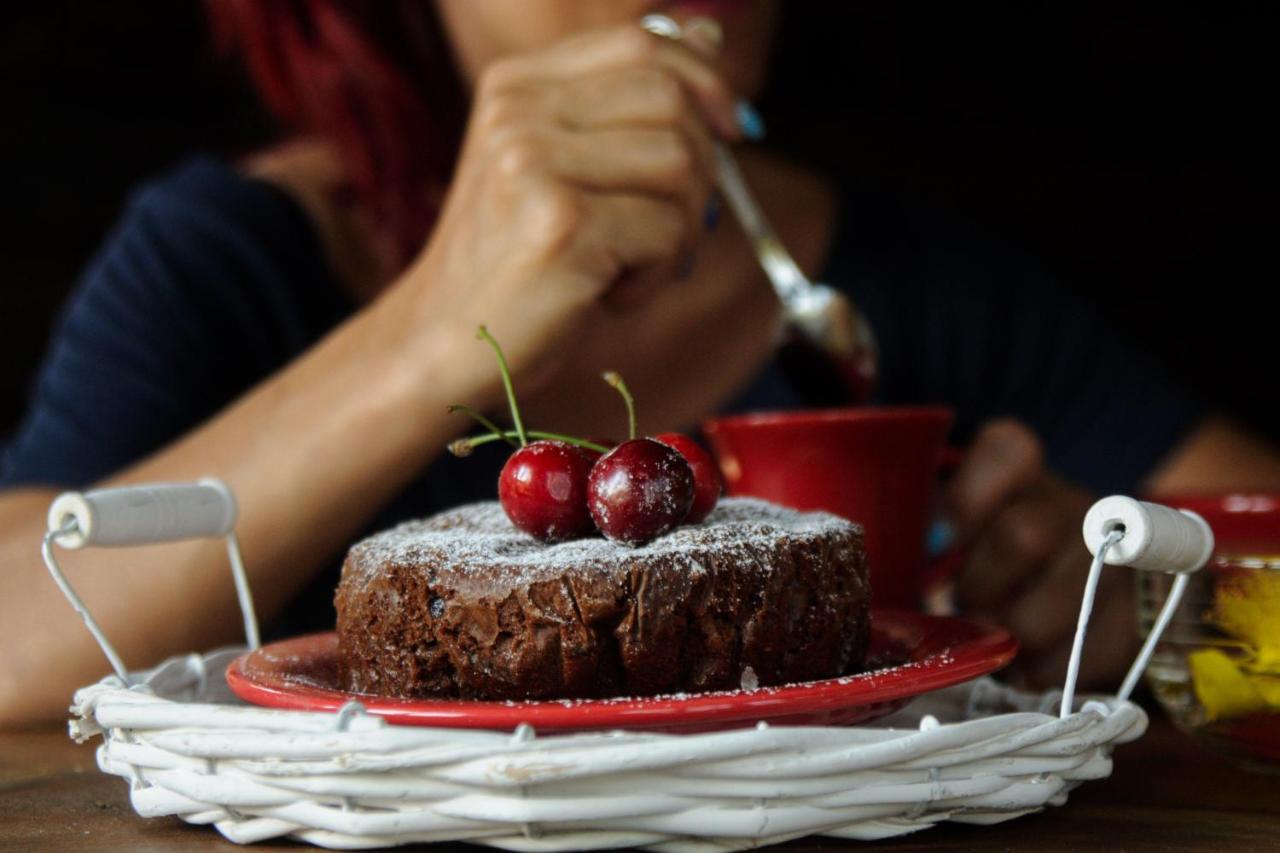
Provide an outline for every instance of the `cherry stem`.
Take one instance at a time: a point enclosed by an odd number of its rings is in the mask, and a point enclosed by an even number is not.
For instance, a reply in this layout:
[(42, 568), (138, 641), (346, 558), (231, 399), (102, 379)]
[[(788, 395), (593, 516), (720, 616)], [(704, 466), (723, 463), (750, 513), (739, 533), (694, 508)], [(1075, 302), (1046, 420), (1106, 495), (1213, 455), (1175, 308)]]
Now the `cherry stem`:
[(504, 440), (512, 446), (517, 447), (516, 441), (508, 437), (504, 431), (488, 418), (470, 407), (462, 404), (455, 404), (448, 407), (448, 413), (462, 413), (468, 416), (490, 431), (494, 440)]
[(621, 376), (616, 371), (608, 371), (603, 374), (604, 380), (612, 387), (620, 393), (626, 405), (628, 414), (628, 436), (631, 441), (636, 438), (637, 428), (634, 399)]
[[(448, 451), (456, 456), (463, 457), (470, 455), (475, 447), (501, 440), (514, 444), (512, 440), (517, 434), (513, 431), (504, 431), (500, 433), (493, 433), (462, 438), (448, 444)], [(567, 435), (535, 430), (529, 430), (526, 435), (537, 440), (549, 440), (558, 441), (603, 454), (608, 452), (609, 448), (593, 442)]]
[(519, 411), (507, 361), (500, 346), (484, 325), (480, 325), (477, 331), (477, 337), (489, 344), (496, 355), (514, 426), (521, 447), (527, 446), (528, 442), (527, 437)]

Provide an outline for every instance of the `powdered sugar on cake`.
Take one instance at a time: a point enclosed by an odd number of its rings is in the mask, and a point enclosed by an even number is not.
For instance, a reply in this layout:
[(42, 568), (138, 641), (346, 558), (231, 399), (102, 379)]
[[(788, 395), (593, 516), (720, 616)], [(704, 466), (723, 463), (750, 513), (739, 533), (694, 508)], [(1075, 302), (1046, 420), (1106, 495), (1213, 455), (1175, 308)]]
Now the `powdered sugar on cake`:
[(353, 546), (347, 560), (346, 575), (369, 574), (389, 564), (408, 565), (430, 564), (465, 574), (470, 569), (503, 568), (515, 575), (512, 580), (529, 580), (561, 573), (568, 569), (612, 571), (657, 557), (677, 561), (690, 572), (700, 572), (711, 555), (725, 556), (736, 551), (748, 556), (758, 549), (772, 547), (781, 535), (798, 541), (820, 537), (839, 529), (861, 529), (844, 519), (823, 512), (800, 512), (752, 498), (723, 498), (702, 524), (682, 526), (642, 546), (627, 546), (597, 536), (552, 544), (542, 543), (514, 528), (497, 501), (465, 505), (425, 520), (410, 521), (370, 537)]

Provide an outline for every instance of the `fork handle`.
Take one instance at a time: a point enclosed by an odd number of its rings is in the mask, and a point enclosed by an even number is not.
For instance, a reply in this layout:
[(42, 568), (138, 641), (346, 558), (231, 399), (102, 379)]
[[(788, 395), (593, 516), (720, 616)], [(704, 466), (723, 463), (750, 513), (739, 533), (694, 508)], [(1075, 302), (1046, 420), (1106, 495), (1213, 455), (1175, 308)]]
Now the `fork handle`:
[(810, 290), (812, 285), (783, 245), (752, 195), (735, 159), (726, 146), (718, 143), (716, 147), (716, 166), (717, 184), (756, 252), (758, 259), (784, 307), (790, 308)]
[[(756, 203), (734, 157), (723, 143), (716, 143), (715, 148), (717, 184), (751, 243), (759, 261), (772, 285), (785, 313), (793, 316), (799, 313), (804, 300), (811, 295), (814, 287), (793, 259)], [(649, 14), (640, 21), (642, 28), (654, 35), (679, 42), (683, 34), (681, 24), (665, 14)]]

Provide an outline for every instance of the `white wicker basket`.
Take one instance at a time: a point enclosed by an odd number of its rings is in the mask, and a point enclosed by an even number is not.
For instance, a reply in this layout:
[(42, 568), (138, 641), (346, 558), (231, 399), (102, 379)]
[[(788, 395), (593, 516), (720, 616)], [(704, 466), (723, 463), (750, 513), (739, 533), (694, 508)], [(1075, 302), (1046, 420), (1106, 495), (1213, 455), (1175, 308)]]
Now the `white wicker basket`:
[[(852, 839), (876, 839), (912, 832), (945, 820), (987, 824), (1066, 802), (1067, 793), (1082, 781), (1109, 776), (1112, 748), (1144, 733), (1148, 717), (1126, 698), (1164, 624), (1158, 622), (1118, 697), (1073, 706), (1074, 677), (1094, 589), (1106, 553), (1124, 534), (1112, 531), (1095, 551), (1066, 689), (1042, 695), (1019, 693), (986, 678), (924, 696), (871, 727), (757, 727), (704, 734), (613, 732), (540, 737), (527, 725), (511, 733), (392, 725), (351, 702), (336, 714), (273, 710), (244, 705), (229, 692), (223, 673), (243, 647), (175, 658), (146, 673), (122, 671), (75, 693), (70, 734), (79, 741), (100, 734), (99, 768), (130, 780), (131, 803), (142, 817), (177, 816), (191, 823), (210, 824), (238, 844), (286, 836), (324, 847), (353, 849), (436, 841), (465, 841), (525, 851), (643, 847), (656, 850), (725, 850), (762, 846), (812, 834)], [(71, 529), (66, 517), (52, 515), (44, 551), (49, 568), (115, 664), (117, 657), (59, 571), (50, 546)], [(193, 525), (175, 523), (133, 537), (152, 540), (193, 533)], [(250, 606), (244, 600), (249, 637), (257, 637)], [(233, 570), (247, 594), (233, 542)], [(1162, 617), (1171, 613), (1180, 592), (1176, 585)], [(230, 533), (230, 524), (219, 520), (215, 533)]]
[(169, 660), (129, 690), (114, 676), (76, 693), (71, 731), (77, 739), (103, 734), (97, 760), (102, 770), (129, 779), (133, 807), (144, 817), (176, 815), (191, 823), (212, 823), (226, 838), (243, 844), (283, 835), (331, 848), (360, 848), (433, 841), (471, 841), (514, 850), (553, 850), (639, 846), (661, 850), (722, 850), (761, 846), (813, 833), (855, 839), (875, 839), (911, 832), (944, 820), (990, 824), (1063, 802), (1075, 784), (1109, 775), (1111, 746), (1140, 737), (1147, 724), (1145, 712), (1128, 701), (1092, 702), (1064, 719), (1050, 714), (1061, 697), (1021, 695), (986, 679), (926, 696), (874, 728), (767, 727), (696, 735), (613, 733), (537, 737), (527, 726), (510, 733), (395, 726), (357, 711), (335, 714), (269, 710), (234, 704), (221, 675), (242, 648)]

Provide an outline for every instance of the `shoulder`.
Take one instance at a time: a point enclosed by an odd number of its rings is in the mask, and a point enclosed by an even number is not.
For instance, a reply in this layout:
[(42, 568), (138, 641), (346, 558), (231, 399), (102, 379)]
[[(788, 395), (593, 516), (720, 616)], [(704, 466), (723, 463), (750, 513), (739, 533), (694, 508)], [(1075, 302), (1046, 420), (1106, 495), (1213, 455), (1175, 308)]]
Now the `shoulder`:
[(276, 264), (291, 264), (313, 268), (324, 261), (314, 228), (298, 203), (286, 192), (219, 159), (198, 154), (183, 161), (169, 171), (143, 184), (130, 196), (117, 227), (104, 244), (102, 253), (108, 253), (118, 244), (138, 236), (150, 242), (214, 259), (220, 256), (255, 255)]
[(131, 196), (117, 224), (86, 269), (66, 309), (69, 317), (89, 304), (135, 299), (143, 306), (168, 306), (182, 319), (201, 331), (219, 335), (235, 328), (271, 326), (282, 330), (293, 346), (301, 345), (308, 326), (341, 314), (347, 301), (329, 272), (319, 238), (306, 213), (291, 195), (218, 159), (203, 155), (190, 157), (166, 173), (140, 186)]
[(231, 226), (244, 231), (259, 229), (273, 231), (289, 226), (297, 218), (294, 208), (285, 196), (265, 182), (256, 180), (229, 163), (209, 155), (194, 155), (140, 184), (128, 197), (113, 236), (119, 235), (139, 220), (147, 221), (165, 231), (204, 227)]

